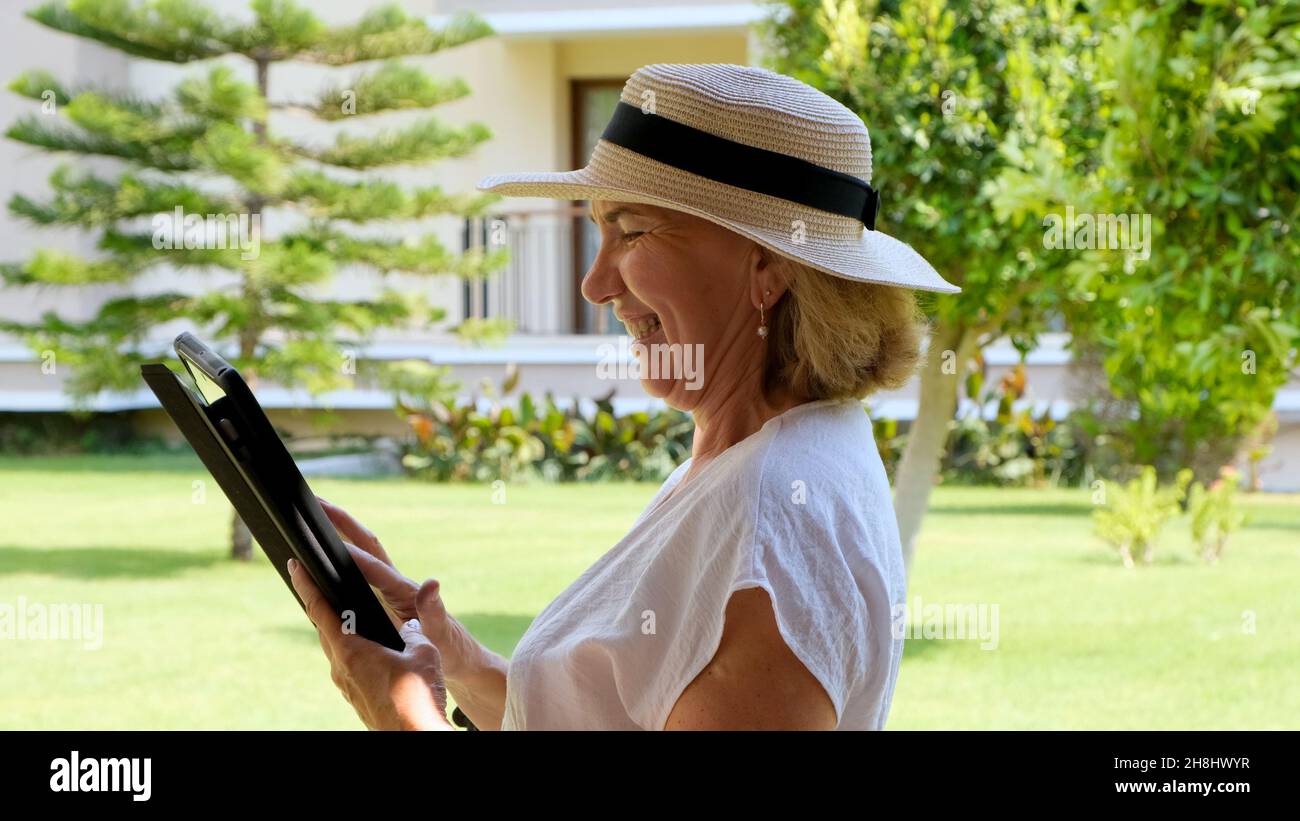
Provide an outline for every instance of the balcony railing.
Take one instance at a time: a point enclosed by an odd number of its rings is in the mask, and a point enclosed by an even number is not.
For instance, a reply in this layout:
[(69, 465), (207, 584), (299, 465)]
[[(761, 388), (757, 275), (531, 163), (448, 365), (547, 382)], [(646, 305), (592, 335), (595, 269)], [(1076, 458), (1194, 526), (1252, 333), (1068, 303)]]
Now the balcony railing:
[(599, 309), (583, 300), (579, 289), (582, 277), (598, 250), (599, 234), (589, 222), (586, 207), (563, 205), (556, 207), (514, 210), (465, 220), (463, 235), (464, 249), (490, 247), (504, 242), (511, 258), (505, 269), (485, 280), (465, 280), (462, 284), (463, 315), (468, 318), (503, 319), (511, 321), (519, 334), (613, 333), (620, 329), (609, 305)]

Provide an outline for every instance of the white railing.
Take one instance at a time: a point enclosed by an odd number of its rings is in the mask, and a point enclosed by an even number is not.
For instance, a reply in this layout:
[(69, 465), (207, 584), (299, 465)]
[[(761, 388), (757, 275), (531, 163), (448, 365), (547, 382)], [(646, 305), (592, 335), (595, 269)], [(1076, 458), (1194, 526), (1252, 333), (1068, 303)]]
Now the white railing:
[(511, 259), (505, 268), (485, 280), (465, 280), (462, 290), (464, 316), (510, 320), (519, 334), (554, 334), (574, 332), (573, 304), (574, 284), (573, 242), (575, 219), (582, 212), (576, 207), (507, 211), (465, 221), (465, 249), (495, 246), (504, 241)]
[[(599, 238), (593, 227), (586, 226), (587, 212), (585, 207), (564, 205), (530, 209), (517, 209), (465, 220), (464, 248), (493, 247), (495, 242), (504, 242), (511, 258), (505, 269), (485, 280), (465, 280), (462, 287), (462, 308), (466, 317), (505, 319), (513, 322), (517, 333), (543, 335), (585, 333), (605, 334), (618, 331), (610, 309), (598, 310), (584, 301), (578, 289), (582, 274), (596, 254)], [(575, 254), (580, 254), (580, 264), (575, 266)]]

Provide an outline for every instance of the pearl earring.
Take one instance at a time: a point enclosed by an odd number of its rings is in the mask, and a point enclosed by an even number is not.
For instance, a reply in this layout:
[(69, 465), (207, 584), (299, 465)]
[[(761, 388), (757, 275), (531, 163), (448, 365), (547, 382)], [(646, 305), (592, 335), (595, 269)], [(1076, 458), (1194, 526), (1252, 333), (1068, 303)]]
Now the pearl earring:
[(768, 328), (765, 322), (764, 304), (765, 304), (767, 296), (770, 295), (770, 290), (766, 290), (763, 298), (760, 302), (760, 324), (757, 330), (757, 335), (761, 338), (766, 338), (768, 334)]

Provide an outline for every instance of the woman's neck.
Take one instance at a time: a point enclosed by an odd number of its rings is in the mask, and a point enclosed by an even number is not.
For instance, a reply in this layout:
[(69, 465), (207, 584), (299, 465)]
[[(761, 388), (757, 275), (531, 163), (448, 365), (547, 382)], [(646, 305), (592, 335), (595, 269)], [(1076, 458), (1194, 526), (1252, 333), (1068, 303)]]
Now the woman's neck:
[(704, 401), (692, 411), (695, 427), (692, 448), (692, 467), (705, 463), (730, 447), (758, 431), (768, 421), (786, 411), (810, 400), (796, 397), (786, 390), (765, 394), (760, 388), (748, 391), (730, 391), (715, 402)]

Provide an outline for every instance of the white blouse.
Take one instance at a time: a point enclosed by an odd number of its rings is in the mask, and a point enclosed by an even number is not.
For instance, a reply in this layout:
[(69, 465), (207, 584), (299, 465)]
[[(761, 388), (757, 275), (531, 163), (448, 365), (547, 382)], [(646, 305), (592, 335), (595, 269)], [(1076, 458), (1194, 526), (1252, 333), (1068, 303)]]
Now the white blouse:
[(793, 652), (822, 684), (835, 707), (838, 730), (884, 729), (903, 649), (902, 633), (890, 628), (905, 599), (904, 567), (888, 483), (862, 402), (851, 399), (807, 402), (772, 418), (758, 431), (719, 454), (676, 493), (668, 496), (691, 465), (689, 458), (664, 483), (626, 535), (539, 614), (519, 642), (509, 663), (503, 729), (662, 729), (679, 696), (716, 654), (723, 630), (726, 605), (734, 591), (760, 586), (769, 592), (779, 630)]

